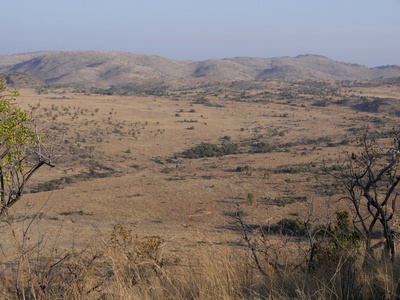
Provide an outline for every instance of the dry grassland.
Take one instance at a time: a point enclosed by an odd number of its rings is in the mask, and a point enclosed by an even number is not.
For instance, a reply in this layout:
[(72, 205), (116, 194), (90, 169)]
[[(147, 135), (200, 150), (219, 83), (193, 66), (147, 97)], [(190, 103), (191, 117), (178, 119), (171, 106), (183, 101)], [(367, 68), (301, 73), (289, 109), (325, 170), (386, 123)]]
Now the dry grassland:
[[(207, 241), (237, 245), (241, 242), (240, 234), (230, 224), (238, 202), (247, 222), (251, 224), (275, 224), (285, 216), (302, 220), (313, 203), (315, 219), (322, 221), (340, 207), (347, 208), (346, 203), (336, 202), (343, 192), (322, 169), (322, 160), (330, 167), (356, 149), (353, 141), (366, 124), (373, 130), (389, 132), (393, 126), (397, 126), (400, 91), (399, 85), (378, 84), (370, 85), (361, 83), (260, 81), (256, 82), (202, 82), (195, 84), (177, 82), (158, 95), (143, 94), (129, 95), (104, 95), (78, 91), (74, 88), (61, 88), (38, 91), (22, 89), (18, 102), (22, 107), (40, 103), (39, 119), (43, 130), (62, 138), (60, 156), (54, 169), (42, 168), (30, 184), (29, 192), (10, 212), (16, 227), (27, 225), (35, 213), (39, 212), (39, 216), (31, 230), (31, 242), (43, 239), (43, 247), (53, 247), (54, 241), (60, 251), (73, 248), (94, 247), (109, 239), (114, 223), (122, 223), (135, 226), (135, 232), (143, 236), (160, 236), (164, 241), (164, 256), (173, 258), (184, 256), (195, 244)], [(191, 159), (183, 157), (182, 152), (204, 142), (218, 145), (238, 143), (241, 153), (222, 156)], [(367, 109), (358, 109), (351, 106), (374, 102), (373, 97), (386, 98), (375, 111), (367, 105)], [(268, 143), (272, 150), (266, 153), (248, 153), (260, 142)], [(13, 251), (12, 238), (8, 234), (2, 242), (3, 252)], [(254, 194), (254, 204), (248, 201), (248, 193)], [(48, 182), (48, 187), (39, 189), (40, 184)], [(3, 224), (3, 231), (8, 231), (7, 226)], [(337, 102), (344, 99), (348, 102)]]

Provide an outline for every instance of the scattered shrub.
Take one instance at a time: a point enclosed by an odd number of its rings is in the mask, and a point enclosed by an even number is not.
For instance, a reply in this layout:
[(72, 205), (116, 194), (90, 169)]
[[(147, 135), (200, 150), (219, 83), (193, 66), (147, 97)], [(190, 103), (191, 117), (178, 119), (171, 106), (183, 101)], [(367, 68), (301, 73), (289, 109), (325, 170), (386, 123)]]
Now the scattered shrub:
[(307, 234), (307, 229), (311, 229), (312, 224), (307, 224), (304, 222), (294, 219), (290, 218), (284, 218), (277, 223), (280, 227), (283, 234), (287, 234), (299, 236), (303, 236)]
[(250, 167), (247, 165), (243, 166), (238, 166), (235, 171), (238, 172), (242, 172), (250, 170)]
[(183, 152), (183, 157), (188, 158), (192, 158), (192, 159), (196, 158), (209, 157), (220, 157), (226, 155), (239, 153), (239, 148), (238, 144), (225, 144), (220, 146), (213, 144), (205, 143), (201, 143), (201, 144)]
[(275, 151), (276, 147), (275, 146), (271, 146), (267, 143), (263, 142), (258, 142), (260, 143), (253, 144), (252, 147), (253, 149), (248, 152), (251, 153), (269, 153)]
[(248, 203), (251, 205), (253, 205), (254, 201), (255, 201), (255, 197), (252, 193), (248, 193), (247, 198)]

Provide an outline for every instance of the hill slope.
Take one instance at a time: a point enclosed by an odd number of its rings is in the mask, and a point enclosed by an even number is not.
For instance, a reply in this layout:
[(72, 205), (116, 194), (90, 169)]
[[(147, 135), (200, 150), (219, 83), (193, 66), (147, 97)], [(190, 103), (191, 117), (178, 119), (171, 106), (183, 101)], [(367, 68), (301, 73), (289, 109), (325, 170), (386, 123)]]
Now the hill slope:
[(104, 87), (123, 85), (130, 85), (144, 80), (166, 78), (185, 78), (206, 77), (220, 79), (234, 79), (238, 80), (255, 79), (283, 79), (355, 80), (370, 79), (382, 77), (400, 76), (400, 66), (390, 66), (371, 68), (355, 64), (349, 64), (335, 61), (322, 56), (312, 55), (303, 55), (295, 57), (263, 58), (236, 58), (195, 61), (173, 60), (157, 56), (118, 52), (72, 51), (49, 51), (0, 56), (0, 72), (16, 72), (27, 73), (49, 84), (97, 86)]

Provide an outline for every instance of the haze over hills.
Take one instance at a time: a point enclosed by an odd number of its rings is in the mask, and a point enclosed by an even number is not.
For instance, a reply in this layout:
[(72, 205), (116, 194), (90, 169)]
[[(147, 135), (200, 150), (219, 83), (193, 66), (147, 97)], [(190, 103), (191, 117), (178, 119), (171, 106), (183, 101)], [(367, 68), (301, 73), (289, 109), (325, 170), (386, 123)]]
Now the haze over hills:
[(335, 61), (319, 55), (302, 55), (294, 57), (260, 58), (243, 57), (222, 59), (215, 59), (203, 61), (175, 60), (164, 58), (159, 56), (117, 52), (81, 51), (47, 51), (0, 56), (0, 73), (13, 72), (26, 73), (47, 84), (68, 85), (78, 85), (98, 87), (133, 85), (149, 79), (178, 78), (193, 78), (200, 77), (220, 79), (248, 80), (267, 79), (332, 80), (360, 80), (387, 77), (400, 76), (400, 66), (386, 66), (371, 68), (355, 64), (351, 64)]

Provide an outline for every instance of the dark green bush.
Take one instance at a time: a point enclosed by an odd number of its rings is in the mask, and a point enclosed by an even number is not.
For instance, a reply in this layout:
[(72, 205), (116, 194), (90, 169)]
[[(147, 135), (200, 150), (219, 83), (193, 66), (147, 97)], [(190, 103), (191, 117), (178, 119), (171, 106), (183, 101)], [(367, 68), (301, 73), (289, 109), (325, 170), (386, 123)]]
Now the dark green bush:
[(275, 146), (271, 146), (267, 143), (263, 142), (258, 142), (260, 143), (253, 144), (252, 147), (253, 149), (248, 152), (251, 153), (268, 153), (273, 152), (276, 148)]
[(207, 99), (203, 97), (202, 97), (198, 99), (197, 99), (192, 103), (197, 104), (202, 104), (208, 106), (212, 106), (211, 102)]
[(196, 158), (211, 157), (219, 157), (230, 154), (235, 154), (239, 153), (239, 148), (238, 144), (226, 144), (219, 146), (214, 144), (206, 143), (201, 143), (201, 144), (191, 148), (191, 149), (187, 150), (182, 153), (183, 157), (188, 158), (192, 158), (192, 159)]
[(250, 170), (250, 166), (246, 165), (244, 166), (238, 166), (235, 171), (238, 172), (242, 172)]
[(290, 218), (284, 218), (277, 223), (280, 227), (283, 234), (291, 234), (295, 235), (300, 236), (306, 235), (308, 229), (312, 228), (311, 227), (311, 223), (306, 226), (305, 222), (304, 222)]

